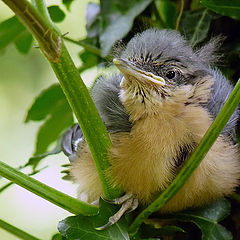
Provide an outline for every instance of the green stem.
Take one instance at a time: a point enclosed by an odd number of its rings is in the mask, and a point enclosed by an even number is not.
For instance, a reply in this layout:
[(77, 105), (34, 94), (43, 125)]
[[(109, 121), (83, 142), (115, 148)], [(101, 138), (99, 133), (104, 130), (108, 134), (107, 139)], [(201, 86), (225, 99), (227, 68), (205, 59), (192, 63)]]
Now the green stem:
[(98, 207), (82, 202), (63, 193), (40, 182), (35, 179), (20, 172), (4, 163), (0, 161), (0, 175), (17, 184), (37, 195), (68, 211), (74, 214), (91, 215), (96, 215), (98, 212)]
[(112, 56), (108, 55), (104, 57), (102, 57), (101, 52), (102, 51), (98, 48), (92, 45), (87, 43), (83, 40), (80, 40), (78, 41), (65, 36), (63, 38), (68, 41), (75, 44), (80, 46), (84, 48), (85, 50), (98, 56), (106, 59), (110, 61), (112, 61)]
[(88, 90), (80, 77), (77, 69), (72, 61), (68, 52), (63, 45), (62, 54), (59, 63), (51, 63), (52, 67), (56, 74), (68, 100), (77, 118), (87, 142), (95, 163), (102, 185), (105, 197), (109, 198), (113, 198), (119, 196), (119, 191), (113, 189), (106, 176), (105, 171), (109, 168), (110, 164), (108, 160), (108, 149), (111, 143), (110, 139), (105, 127), (98, 114), (95, 106), (92, 100), (90, 99)]
[(1, 193), (13, 184), (13, 182), (10, 182), (4, 185), (4, 186), (0, 188), (0, 193)]
[(40, 0), (31, 0), (31, 1), (33, 5), (36, 9), (41, 15), (44, 20), (49, 26), (50, 27), (53, 29), (57, 30), (54, 24), (51, 19), (45, 3), (44, 1)]
[[(41, 16), (31, 5), (27, 0), (20, 0), (16, 1), (10, 0), (3, 0), (16, 14), (20, 19), (30, 30), (37, 39), (42, 50), (50, 62), (73, 111), (74, 112), (82, 130), (91, 152), (102, 184), (103, 192), (105, 197), (110, 199), (119, 196), (121, 193), (119, 189), (114, 189), (111, 184), (105, 173), (110, 164), (108, 160), (108, 149), (111, 144), (111, 140), (94, 104), (85, 85), (80, 76), (78, 70), (74, 64), (67, 50), (61, 40), (61, 38), (55, 30), (49, 27)], [(55, 52), (50, 50), (45, 44), (46, 40), (53, 43), (60, 42)], [(60, 53), (56, 57), (55, 53)], [(42, 34), (45, 36), (37, 37)], [(49, 54), (45, 54), (47, 50)]]
[(130, 235), (135, 235), (139, 227), (146, 218), (154, 212), (158, 211), (163, 205), (175, 195), (188, 179), (194, 171), (198, 166), (209, 150), (221, 132), (231, 116), (234, 111), (240, 102), (240, 78), (234, 89), (226, 102), (221, 110), (215, 120), (205, 134), (200, 143), (188, 160), (179, 173), (173, 181), (161, 195), (152, 203), (138, 215), (132, 224), (129, 229)]
[(33, 236), (10, 224), (0, 219), (0, 227), (12, 234), (16, 236), (21, 239), (26, 240), (40, 240), (40, 239)]
[[(4, 191), (12, 185), (15, 183), (12, 182), (10, 182), (4, 185), (4, 186), (0, 188), (0, 193)], [(34, 171), (26, 175), (31, 176), (32, 176), (38, 173), (45, 168), (44, 166), (44, 168), (37, 170)], [(26, 167), (22, 166), (19, 166), (21, 167), (17, 168), (17, 170), (20, 170)]]
[(178, 17), (176, 22), (176, 26), (175, 29), (178, 30), (179, 28), (180, 23), (184, 8), (184, 0), (181, 0), (180, 5), (180, 9)]
[(193, 33), (189, 42), (192, 47), (194, 47), (196, 44), (199, 38), (199, 33), (202, 26), (203, 28), (203, 25), (205, 21), (204, 22), (206, 15), (207, 17), (208, 11), (207, 7), (202, 13), (201, 17), (198, 22), (196, 27), (195, 28), (194, 33)]
[(70, 42), (80, 46), (82, 47), (89, 52), (94, 53), (92, 54), (96, 54), (96, 55), (101, 57), (101, 50), (96, 47), (86, 43), (82, 40), (80, 40), (78, 41), (65, 36), (66, 37), (62, 37), (66, 40)]

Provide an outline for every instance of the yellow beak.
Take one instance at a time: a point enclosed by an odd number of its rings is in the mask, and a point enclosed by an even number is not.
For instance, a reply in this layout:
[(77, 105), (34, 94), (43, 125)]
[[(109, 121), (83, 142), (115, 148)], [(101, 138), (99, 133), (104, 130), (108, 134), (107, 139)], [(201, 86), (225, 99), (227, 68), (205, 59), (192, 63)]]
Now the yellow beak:
[(124, 76), (126, 79), (127, 77), (125, 76), (129, 75), (134, 77), (139, 80), (145, 81), (147, 80), (152, 82), (161, 86), (163, 86), (165, 85), (165, 81), (162, 77), (154, 75), (153, 73), (142, 70), (132, 65), (128, 62), (122, 59), (118, 58), (114, 58), (113, 61), (113, 62)]

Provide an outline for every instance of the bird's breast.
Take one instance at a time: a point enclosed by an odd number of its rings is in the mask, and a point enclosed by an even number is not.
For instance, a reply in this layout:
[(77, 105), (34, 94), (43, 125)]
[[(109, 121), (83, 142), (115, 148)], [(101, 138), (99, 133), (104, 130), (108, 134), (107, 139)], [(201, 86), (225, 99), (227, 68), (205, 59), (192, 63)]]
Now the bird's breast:
[[(116, 133), (111, 135), (113, 144), (110, 153), (110, 157), (112, 166), (109, 171), (110, 177), (116, 185), (122, 186), (125, 191), (135, 193), (139, 199), (145, 202), (150, 201), (154, 193), (162, 191), (171, 182), (175, 175), (176, 169), (176, 159), (179, 154), (179, 150), (185, 146), (193, 146), (198, 142), (205, 132), (210, 124), (209, 117), (201, 107), (194, 107), (177, 115), (172, 116), (171, 114), (167, 113), (147, 118), (141, 119), (135, 123), (130, 133)], [(201, 123), (200, 128), (199, 125), (199, 120)]]

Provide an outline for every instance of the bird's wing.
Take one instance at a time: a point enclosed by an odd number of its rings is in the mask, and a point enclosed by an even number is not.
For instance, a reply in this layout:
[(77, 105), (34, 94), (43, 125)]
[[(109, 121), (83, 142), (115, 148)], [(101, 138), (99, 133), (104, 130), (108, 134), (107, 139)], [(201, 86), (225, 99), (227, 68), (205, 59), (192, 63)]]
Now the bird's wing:
[[(126, 112), (119, 98), (120, 86), (119, 86), (123, 75), (115, 75), (111, 77), (101, 77), (97, 79), (90, 91), (91, 96), (104, 123), (107, 128), (108, 132), (130, 132), (132, 125), (129, 120), (129, 116)], [(73, 162), (78, 146), (84, 141), (84, 137), (81, 129), (79, 125), (75, 123), (75, 125), (67, 130), (64, 134), (62, 140), (62, 149), (65, 155), (69, 157), (70, 162)]]
[(122, 79), (123, 75), (114, 75), (110, 77), (101, 77), (97, 79), (92, 88), (90, 92), (91, 96), (105, 125), (109, 131), (120, 132), (131, 132), (132, 125), (129, 120), (129, 116), (126, 112), (119, 98), (120, 90), (120, 83)]
[[(223, 106), (230, 94), (233, 89), (233, 87), (227, 79), (223, 76), (219, 70), (215, 69), (211, 70), (213, 77), (215, 80), (214, 84), (212, 88), (212, 92), (211, 97), (207, 104), (208, 111), (209, 111), (214, 119), (215, 119), (220, 110)], [(235, 139), (235, 132), (239, 115), (239, 109), (237, 109), (233, 114), (226, 125), (223, 131), (222, 130), (222, 134), (231, 137), (234, 141)]]

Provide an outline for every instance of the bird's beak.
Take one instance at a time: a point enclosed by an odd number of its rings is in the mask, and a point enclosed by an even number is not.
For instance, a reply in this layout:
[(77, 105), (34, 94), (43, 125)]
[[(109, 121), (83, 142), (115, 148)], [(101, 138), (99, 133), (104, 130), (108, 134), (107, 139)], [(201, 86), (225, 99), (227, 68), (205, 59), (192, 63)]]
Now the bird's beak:
[(127, 79), (129, 75), (132, 76), (141, 81), (145, 81), (147, 80), (152, 82), (161, 86), (163, 86), (165, 85), (165, 81), (162, 77), (154, 75), (153, 73), (142, 70), (134, 66), (129, 62), (119, 58), (115, 58), (114, 57), (113, 62), (121, 72), (124, 76)]

